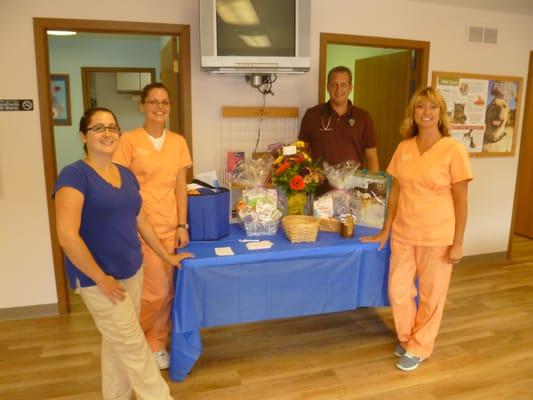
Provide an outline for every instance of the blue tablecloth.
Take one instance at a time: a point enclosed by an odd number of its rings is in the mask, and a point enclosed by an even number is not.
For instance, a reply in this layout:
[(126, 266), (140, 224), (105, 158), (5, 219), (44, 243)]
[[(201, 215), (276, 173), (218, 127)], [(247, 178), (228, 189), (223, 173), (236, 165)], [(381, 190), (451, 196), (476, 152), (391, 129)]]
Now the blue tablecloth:
[[(276, 236), (258, 237), (275, 243), (271, 249), (250, 251), (238, 239), (248, 239), (239, 225), (233, 224), (230, 228), (230, 235), (215, 242), (192, 242), (185, 250), (195, 254), (196, 258), (184, 260), (182, 268), (176, 276), (176, 294), (171, 315), (172, 321), (170, 379), (181, 381), (185, 378), (201, 354), (202, 348), (199, 329), (204, 327), (350, 310), (361, 306), (388, 306), (387, 289), (388, 265), (390, 250), (388, 246), (378, 253), (376, 243), (360, 243), (357, 237), (377, 233), (376, 229), (356, 226), (356, 239), (343, 239), (336, 233), (320, 232), (315, 243), (290, 244), (280, 228)], [(215, 247), (232, 247), (235, 256), (215, 256)]]

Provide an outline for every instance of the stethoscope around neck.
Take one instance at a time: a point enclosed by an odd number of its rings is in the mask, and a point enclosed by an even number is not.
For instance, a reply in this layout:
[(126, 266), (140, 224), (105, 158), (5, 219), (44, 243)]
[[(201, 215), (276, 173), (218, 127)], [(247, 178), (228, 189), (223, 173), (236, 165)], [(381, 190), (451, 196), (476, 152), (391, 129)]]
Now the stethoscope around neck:
[[(329, 132), (333, 130), (331, 126), (332, 117), (332, 113), (331, 112), (327, 112), (327, 121), (326, 123), (325, 116), (326, 113), (322, 112), (320, 117), (321, 121), (321, 126), (320, 131), (327, 132)], [(348, 121), (349, 124), (352, 128), (355, 124), (355, 119), (353, 116), (353, 107), (350, 111), (350, 117)]]
[(324, 116), (325, 115), (321, 115), (321, 127), (320, 131), (330, 131), (334, 130), (331, 127), (331, 115), (329, 112), (328, 115), (327, 123), (325, 123)]

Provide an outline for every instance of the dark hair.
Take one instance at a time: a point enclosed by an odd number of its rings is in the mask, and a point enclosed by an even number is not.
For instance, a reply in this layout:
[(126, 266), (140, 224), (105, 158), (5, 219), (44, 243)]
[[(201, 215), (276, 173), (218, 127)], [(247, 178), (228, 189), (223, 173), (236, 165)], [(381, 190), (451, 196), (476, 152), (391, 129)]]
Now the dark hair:
[[(109, 109), (102, 107), (93, 107), (86, 110), (85, 111), (79, 122), (79, 131), (85, 135), (86, 135), (93, 116), (98, 112), (103, 112), (108, 113), (112, 115), (114, 119), (116, 124), (118, 125), (118, 121), (116, 115)], [(83, 147), (86, 154), (87, 152), (87, 147), (85, 143)]]
[(165, 90), (168, 94), (169, 93), (167, 88), (163, 83), (159, 82), (155, 82), (147, 85), (143, 88), (141, 95), (141, 103), (144, 103), (150, 91), (157, 88)]
[(327, 77), (327, 84), (329, 84), (333, 75), (333, 74), (340, 73), (347, 73), (349, 77), (350, 85), (352, 82), (352, 74), (351, 70), (347, 67), (343, 66), (336, 66), (329, 71)]

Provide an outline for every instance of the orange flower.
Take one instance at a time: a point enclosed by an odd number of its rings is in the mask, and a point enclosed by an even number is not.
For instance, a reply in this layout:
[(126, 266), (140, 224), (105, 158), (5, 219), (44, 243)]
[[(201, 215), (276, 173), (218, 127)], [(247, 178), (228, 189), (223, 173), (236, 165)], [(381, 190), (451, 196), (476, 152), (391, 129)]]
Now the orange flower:
[(290, 181), (289, 185), (292, 190), (299, 191), (304, 189), (305, 187), (305, 183), (303, 177), (296, 175)]
[(280, 175), (281, 174), (287, 169), (290, 167), (290, 163), (287, 161), (285, 161), (278, 167), (276, 171), (276, 175)]
[(304, 156), (300, 154), (298, 154), (294, 156), (294, 160), (297, 164), (301, 164), (304, 160)]

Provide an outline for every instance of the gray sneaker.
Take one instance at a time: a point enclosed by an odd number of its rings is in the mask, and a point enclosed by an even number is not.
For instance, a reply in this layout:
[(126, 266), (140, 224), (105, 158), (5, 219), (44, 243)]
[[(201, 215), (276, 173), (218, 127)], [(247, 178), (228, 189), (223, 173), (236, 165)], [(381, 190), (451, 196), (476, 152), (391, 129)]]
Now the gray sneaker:
[(398, 343), (395, 348), (394, 355), (398, 357), (402, 357), (405, 354), (406, 350)]
[(164, 350), (162, 350), (158, 352), (153, 352), (153, 356), (155, 360), (157, 366), (160, 370), (164, 370), (169, 368), (170, 361), (170, 357), (167, 351), (163, 349)]
[(422, 361), (422, 359), (406, 351), (400, 358), (397, 364), (396, 363), (397, 368), (398, 368), (404, 371), (411, 371), (417, 368)]

